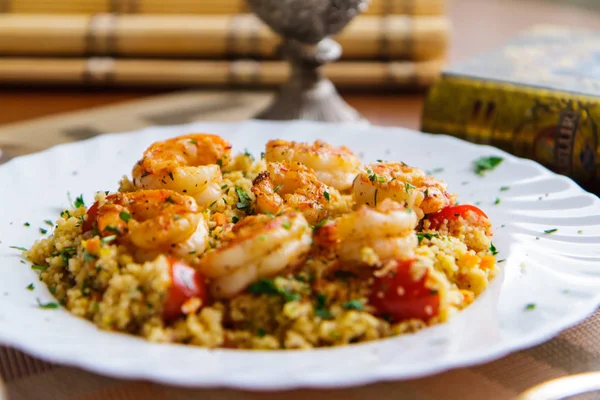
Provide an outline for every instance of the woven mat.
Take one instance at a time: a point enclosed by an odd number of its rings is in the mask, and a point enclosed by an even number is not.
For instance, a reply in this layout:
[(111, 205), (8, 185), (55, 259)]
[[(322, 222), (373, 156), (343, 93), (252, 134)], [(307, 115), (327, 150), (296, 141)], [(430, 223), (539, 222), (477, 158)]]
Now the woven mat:
[[(575, 373), (600, 369), (600, 317), (598, 313), (583, 323), (564, 332), (554, 339), (539, 346), (513, 354), (494, 362), (476, 367), (459, 369), (431, 377), (409, 381), (377, 384), (342, 390), (303, 390), (274, 393), (263, 393), (227, 390), (188, 390), (139, 381), (129, 381), (107, 378), (78, 369), (51, 364), (33, 358), (13, 349), (0, 346), (0, 376), (4, 381), (9, 400), (33, 399), (80, 400), (116, 399), (123, 400), (144, 399), (148, 400), (185, 399), (236, 400), (270, 400), (282, 398), (289, 400), (309, 398), (313, 400), (360, 399), (414, 399), (425, 400), (442, 399), (455, 400), (511, 399), (526, 389), (547, 380)], [(257, 92), (199, 92), (189, 91), (128, 103), (18, 124), (0, 126), (0, 162), (4, 162), (12, 157), (43, 149), (58, 143), (85, 139), (102, 133), (134, 130), (151, 125), (170, 125), (202, 120), (234, 121), (251, 117), (269, 101), (269, 95)]]

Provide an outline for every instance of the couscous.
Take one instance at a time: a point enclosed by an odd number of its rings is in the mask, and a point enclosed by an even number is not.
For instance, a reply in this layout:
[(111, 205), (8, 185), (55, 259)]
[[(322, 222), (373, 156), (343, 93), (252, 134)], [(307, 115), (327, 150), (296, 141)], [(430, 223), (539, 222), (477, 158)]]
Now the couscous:
[(260, 157), (245, 153), (232, 157), (230, 144), (216, 135), (192, 134), (153, 144), (134, 167), (131, 178), (123, 177), (118, 193), (98, 193), (88, 208), (81, 197), (61, 213), (50, 235), (36, 242), (24, 255), (40, 272), (40, 278), (59, 302), (74, 315), (90, 320), (101, 329), (135, 334), (155, 342), (171, 342), (202, 346), (244, 349), (305, 349), (362, 342), (413, 332), (433, 324), (443, 323), (475, 300), (496, 273), (491, 223), (483, 211), (473, 205), (458, 205), (444, 182), (401, 162), (376, 162), (363, 166), (353, 151), (321, 142), (299, 143), (276, 140), (268, 142)]

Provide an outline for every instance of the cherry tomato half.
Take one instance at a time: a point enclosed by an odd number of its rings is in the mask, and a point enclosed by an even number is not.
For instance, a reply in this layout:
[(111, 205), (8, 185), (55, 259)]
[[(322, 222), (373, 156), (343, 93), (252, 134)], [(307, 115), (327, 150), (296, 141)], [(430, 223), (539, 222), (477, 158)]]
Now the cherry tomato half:
[(470, 212), (475, 213), (478, 217), (487, 219), (487, 216), (482, 210), (475, 206), (471, 205), (458, 205), (454, 206), (449, 206), (444, 208), (436, 213), (428, 215), (426, 218), (430, 221), (430, 226), (432, 229), (436, 229), (445, 222), (443, 220), (453, 221), (460, 217), (466, 218), (466, 215)]
[(396, 269), (381, 277), (376, 277), (372, 287), (372, 291), (369, 299), (369, 303), (376, 308), (379, 315), (387, 317), (394, 322), (415, 318), (427, 321), (438, 314), (439, 310), (439, 293), (424, 286), (428, 275), (427, 273), (417, 281), (412, 278), (411, 268), (414, 260), (400, 261)]
[(94, 225), (95, 225), (97, 218), (98, 210), (99, 206), (98, 202), (95, 202), (88, 210), (86, 214), (86, 218), (83, 222), (82, 225), (82, 229), (83, 233), (87, 232), (92, 230)]
[(197, 297), (205, 304), (207, 297), (206, 285), (203, 278), (198, 271), (187, 264), (179, 260), (173, 258), (169, 258), (171, 282), (166, 299), (163, 306), (163, 319), (168, 321), (176, 318), (182, 314), (182, 306), (189, 298)]

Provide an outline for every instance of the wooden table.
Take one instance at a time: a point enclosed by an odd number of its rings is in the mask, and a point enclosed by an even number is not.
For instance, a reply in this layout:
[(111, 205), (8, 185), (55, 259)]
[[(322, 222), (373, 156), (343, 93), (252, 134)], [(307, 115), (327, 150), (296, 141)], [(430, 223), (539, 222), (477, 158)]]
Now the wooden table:
[[(519, 0), (448, 0), (449, 5), (448, 10), (454, 25), (454, 31), (451, 43), (450, 62), (462, 60), (472, 55), (504, 42), (521, 30), (538, 23), (559, 24), (600, 29), (600, 13), (587, 9), (568, 6), (553, 1)], [(23, 88), (0, 90), (0, 125), (58, 113), (85, 109), (91, 107), (116, 103), (167, 92), (163, 90), (124, 90), (58, 89)], [(345, 99), (374, 124), (400, 126), (418, 129), (424, 93), (386, 95), (366, 92), (368, 93), (343, 93)], [(574, 0), (560, 0), (565, 3)]]

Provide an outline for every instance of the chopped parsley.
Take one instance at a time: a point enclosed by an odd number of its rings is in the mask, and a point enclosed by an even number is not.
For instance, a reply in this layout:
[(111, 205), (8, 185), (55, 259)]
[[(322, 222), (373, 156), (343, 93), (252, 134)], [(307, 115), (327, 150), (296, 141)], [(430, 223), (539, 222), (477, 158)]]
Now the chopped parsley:
[(221, 186), (221, 189), (224, 190), (228, 188), (228, 186), (229, 185), (225, 184)]
[(327, 297), (323, 294), (319, 293), (320, 294), (316, 294), (316, 302), (314, 311), (315, 315), (324, 319), (328, 319), (332, 318), (332, 315), (328, 309), (326, 305), (327, 301)]
[(349, 310), (356, 310), (360, 311), (363, 310), (363, 305), (361, 301), (359, 300), (350, 300), (342, 305), (343, 308)]
[(261, 159), (264, 159), (265, 154), (266, 153), (262, 152), (261, 152), (260, 156), (261, 154)]
[(101, 239), (101, 243), (104, 244), (105, 244), (109, 243), (113, 241), (118, 237), (115, 235), (109, 235), (111, 236), (107, 236)]
[(260, 238), (259, 239), (262, 241), (266, 241), (267, 238), (266, 235), (262, 235), (258, 237)]
[(256, 337), (257, 336), (261, 338), (265, 336), (266, 336), (266, 332), (265, 329), (261, 328), (259, 328), (256, 333)]
[(377, 188), (374, 193), (374, 204), (372, 205), (376, 206), (377, 204), (377, 198), (378, 192), (378, 188)]
[(22, 251), (27, 251), (27, 249), (23, 247), (17, 246), (9, 246), (9, 248), (10, 248)]
[(131, 214), (125, 211), (121, 211), (119, 215), (120, 219), (121, 219), (126, 222), (128, 222), (131, 218)]
[(30, 223), (29, 222), (25, 222), (24, 225), (24, 226), (29, 227), (30, 225)]
[(190, 251), (187, 253), (191, 255), (196, 254), (196, 250), (191, 250), (193, 251)]
[(434, 237), (439, 237), (439, 234), (427, 233), (417, 233), (418, 241), (419, 245), (421, 243), (423, 239), (428, 239), (428, 240)]
[(283, 185), (281, 183), (280, 185), (276, 185), (274, 188), (274, 192), (276, 193), (281, 189)]
[(33, 265), (32, 264), (31, 269), (36, 270), (43, 271), (47, 269), (48, 267), (49, 266), (39, 265)]
[(282, 223), (283, 228), (284, 228), (288, 230), (292, 227), (290, 226), (292, 225), (290, 221), (286, 221)]
[(525, 312), (526, 311), (530, 311), (535, 309), (536, 308), (536, 304), (534, 303), (530, 303), (528, 304), (524, 307)]
[(500, 259), (502, 260), (498, 260), (497, 263), (502, 263), (506, 261), (505, 259)]
[(496, 205), (500, 204), (501, 200), (498, 196), (494, 202), (495, 206)]
[(578, 234), (582, 234), (583, 232), (583, 230), (578, 230), (577, 232)]
[(429, 189), (427, 188), (424, 193), (424, 195), (426, 198), (429, 194)]
[(405, 190), (408, 195), (410, 192), (410, 190), (415, 189), (415, 186), (414, 186), (408, 182), (406, 182), (405, 185)]
[(218, 159), (216, 163), (219, 167), (222, 167), (223, 166), (223, 162), (222, 159)]
[(91, 253), (89, 253), (86, 249), (84, 252), (84, 262), (89, 263), (95, 261), (98, 257), (95, 255)]
[(46, 234), (47, 232), (47, 230), (43, 228), (39, 228), (40, 233), (42, 234)]
[(482, 157), (475, 161), (474, 162), (474, 172), (478, 175), (483, 176), (486, 171), (490, 171), (496, 168), (500, 164), (501, 164), (504, 159), (502, 157), (492, 156)]
[(326, 189), (324, 192), (324, 196), (328, 202), (329, 200), (330, 202), (330, 196), (328, 191)]
[(35, 290), (33, 289), (35, 288), (33, 283), (30, 283), (26, 288), (27, 290), (31, 291)]
[(236, 204), (237, 209), (244, 210), (247, 212), (250, 211), (250, 206), (251, 208), (252, 201), (246, 192), (242, 189), (237, 186), (235, 188), (239, 200)]
[(320, 228), (329, 222), (329, 220), (327, 219), (326, 219), (319, 221), (314, 227), (315, 229), (319, 229)]
[(192, 139), (188, 141), (190, 142), (188, 143), (190, 143), (194, 145), (198, 145), (198, 144), (197, 140), (193, 139)]
[(172, 218), (176, 221), (182, 218), (180, 215), (176, 215)]
[(213, 205), (215, 205), (216, 204), (217, 200), (213, 201), (209, 206), (210, 209)]
[(54, 223), (50, 220), (46, 219), (48, 220), (44, 220), (43, 222), (51, 227), (55, 226), (54, 225)]
[(35, 299), (37, 300), (38, 307), (44, 309), (55, 309), (59, 308), (59, 307), (58, 303), (55, 302), (41, 303), (39, 299)]
[(442, 173), (444, 170), (444, 168), (435, 168), (435, 169), (428, 171), (425, 172), (429, 175), (437, 174), (438, 173)]
[(237, 216), (233, 216), (232, 219), (232, 223), (234, 223), (234, 224), (238, 222), (239, 222), (239, 218)]
[(295, 301), (300, 299), (302, 295), (290, 291), (285, 289), (279, 288), (272, 279), (262, 279), (253, 283), (249, 288), (249, 292), (253, 294), (281, 295), (287, 303), (288, 302)]
[(502, 186), (501, 188), (500, 186), (500, 191), (507, 191), (511, 188), (508, 186)]
[(245, 148), (244, 155), (244, 156), (249, 157), (253, 160), (251, 161), (254, 161), (254, 158), (252, 154), (246, 149)]
[(545, 235), (546, 234), (550, 234), (554, 233), (558, 231), (559, 230), (555, 228), (555, 229), (544, 230)]
[(498, 253), (497, 248), (495, 247), (493, 243), (491, 243), (489, 248), (492, 254), (493, 255), (499, 254)]
[(107, 231), (119, 234), (120, 232), (121, 231), (117, 228), (109, 225), (107, 225), (104, 230)]
[(83, 199), (83, 195), (81, 195), (76, 198), (74, 203), (74, 207), (77, 208), (84, 206), (85, 206), (84, 200)]

